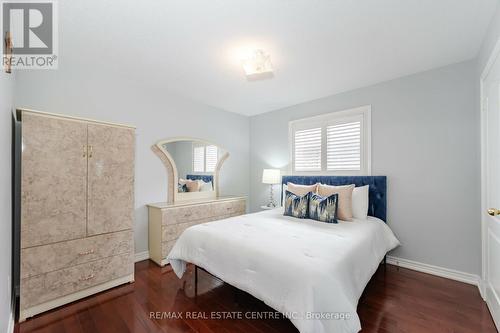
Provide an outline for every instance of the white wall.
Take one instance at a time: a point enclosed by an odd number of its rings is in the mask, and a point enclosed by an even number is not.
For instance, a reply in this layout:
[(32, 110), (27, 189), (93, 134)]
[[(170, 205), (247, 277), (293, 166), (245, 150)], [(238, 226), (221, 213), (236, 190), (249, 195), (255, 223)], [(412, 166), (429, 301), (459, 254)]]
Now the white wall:
[(1, 114), (0, 127), (0, 159), (0, 199), (0, 298), (0, 332), (6, 332), (11, 314), (11, 248), (12, 244), (11, 231), (12, 220), (11, 195), (11, 153), (12, 131), (12, 106), (14, 79), (14, 74), (5, 74), (2, 67), (0, 70), (0, 110)]
[(220, 181), (222, 195), (249, 195), (249, 123), (246, 117), (223, 111), (168, 94), (160, 82), (133, 82), (119, 74), (110, 72), (103, 68), (99, 71), (94, 71), (82, 66), (77, 66), (71, 58), (66, 58), (58, 71), (25, 71), (17, 73), (15, 101), (16, 106), (95, 119), (137, 125), (135, 202), (136, 212), (135, 229), (136, 253), (148, 250), (147, 234), (148, 224), (146, 204), (166, 200), (166, 175), (164, 167), (150, 148), (158, 140), (174, 136), (190, 136), (202, 138), (218, 144), (228, 150), (231, 155), (222, 168)]
[(477, 110), (476, 61), (469, 61), (371, 86), (256, 116), (251, 118), (251, 172), (250, 176), (251, 192), (251, 207), (253, 211), (266, 202), (269, 188), (260, 182), (262, 169), (268, 167), (287, 169), (289, 159), (288, 138), (288, 121), (364, 105), (372, 104), (372, 175), (388, 175), (388, 218), (389, 224), (403, 245), (393, 252), (395, 256), (476, 274), (480, 273), (480, 215), (479, 114)]

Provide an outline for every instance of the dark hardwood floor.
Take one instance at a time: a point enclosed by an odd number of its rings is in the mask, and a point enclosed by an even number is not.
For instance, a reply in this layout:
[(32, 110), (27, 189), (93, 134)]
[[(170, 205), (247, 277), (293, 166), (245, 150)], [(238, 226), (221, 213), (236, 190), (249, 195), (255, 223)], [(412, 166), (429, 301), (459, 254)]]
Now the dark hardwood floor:
[[(192, 266), (182, 280), (178, 279), (169, 267), (160, 268), (150, 261), (136, 263), (136, 282), (107, 291), (70, 304), (35, 317), (17, 325), (15, 332), (201, 332), (205, 333), (216, 332), (236, 333), (263, 332), (267, 333), (286, 332), (297, 332), (291, 322), (285, 319), (203, 319), (204, 315), (219, 311), (229, 316), (232, 311), (249, 315), (250, 311), (274, 311), (260, 301), (212, 277), (203, 271), (199, 271), (198, 297), (194, 297), (194, 270)], [(381, 266), (368, 285), (359, 303), (358, 310), (362, 322), (363, 332), (419, 332), (497, 332), (486, 306), (479, 294), (477, 287), (393, 266)], [(162, 312), (170, 312), (170, 316), (180, 318), (150, 318), (151, 312), (160, 317)]]

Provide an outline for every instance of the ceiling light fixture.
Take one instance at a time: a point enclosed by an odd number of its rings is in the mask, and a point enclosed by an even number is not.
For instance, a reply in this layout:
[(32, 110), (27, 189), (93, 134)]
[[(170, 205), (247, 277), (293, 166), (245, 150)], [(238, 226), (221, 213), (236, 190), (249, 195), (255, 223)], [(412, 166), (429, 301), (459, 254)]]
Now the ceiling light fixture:
[(273, 72), (272, 64), (269, 55), (265, 54), (263, 50), (257, 49), (259, 50), (255, 50), (251, 56), (247, 58), (242, 60), (242, 65), (246, 75), (250, 79), (255, 79), (271, 77)]

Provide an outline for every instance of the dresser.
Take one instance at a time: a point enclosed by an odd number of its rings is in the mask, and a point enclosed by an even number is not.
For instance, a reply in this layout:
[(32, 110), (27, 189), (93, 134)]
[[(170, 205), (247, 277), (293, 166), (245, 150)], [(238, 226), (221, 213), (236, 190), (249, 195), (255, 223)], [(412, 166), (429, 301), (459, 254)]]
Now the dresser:
[(150, 258), (160, 266), (164, 266), (168, 263), (166, 258), (171, 249), (182, 232), (189, 227), (198, 224), (222, 219), (235, 216), (246, 214), (246, 197), (220, 197), (208, 200), (202, 200), (171, 203), (158, 203), (148, 205), (149, 219), (149, 252)]
[(133, 240), (134, 192), (135, 129), (131, 127), (26, 110), (17, 110), (17, 116), (22, 128), (21, 171), (20, 271), (20, 321), (45, 311), (118, 285), (134, 281), (134, 244)]

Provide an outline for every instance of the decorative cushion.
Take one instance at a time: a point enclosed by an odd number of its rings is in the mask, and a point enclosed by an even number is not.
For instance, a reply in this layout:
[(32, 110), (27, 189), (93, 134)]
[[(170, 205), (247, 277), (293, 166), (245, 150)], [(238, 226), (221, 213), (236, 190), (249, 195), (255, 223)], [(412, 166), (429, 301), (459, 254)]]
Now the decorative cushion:
[(186, 184), (185, 185), (187, 186), (188, 192), (196, 192), (200, 191), (200, 182), (197, 180), (186, 180)]
[(309, 185), (300, 185), (289, 182), (287, 184), (287, 190), (296, 195), (301, 196), (302, 196), (310, 192), (314, 192), (313, 193), (317, 191), (317, 185), (319, 184)]
[(327, 197), (323, 197), (317, 194), (311, 193), (309, 200), (309, 217), (312, 219), (323, 222), (332, 223), (338, 223), (337, 219), (338, 197), (339, 195), (336, 193), (331, 195)]
[(355, 187), (352, 194), (352, 213), (354, 218), (359, 219), (367, 219), (368, 214), (369, 202), (369, 185), (364, 185), (366, 186)]
[(285, 204), (284, 215), (299, 218), (308, 218), (309, 216), (308, 212), (309, 204), (309, 198), (312, 192), (309, 192), (304, 195), (300, 196), (293, 193), (289, 191), (286, 191), (285, 200)]
[(333, 194), (339, 194), (338, 199), (337, 218), (341, 220), (347, 221), (351, 221), (353, 216), (352, 213), (352, 193), (354, 189), (355, 185), (354, 184), (341, 186), (333, 186), (329, 185), (319, 184), (318, 187), (318, 194), (323, 197), (327, 197)]

